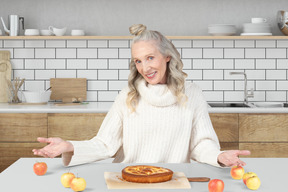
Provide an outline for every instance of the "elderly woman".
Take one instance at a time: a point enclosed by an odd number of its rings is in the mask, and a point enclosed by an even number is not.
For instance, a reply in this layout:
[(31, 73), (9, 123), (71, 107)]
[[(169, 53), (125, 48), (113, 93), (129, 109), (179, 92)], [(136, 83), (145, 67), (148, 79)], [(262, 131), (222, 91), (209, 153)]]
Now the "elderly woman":
[(219, 141), (211, 123), (207, 109), (207, 104), (202, 94), (201, 89), (191, 82), (185, 82), (186, 74), (182, 71), (183, 65), (177, 50), (171, 42), (160, 33), (156, 31), (146, 30), (146, 26), (142, 25), (134, 25), (130, 27), (130, 33), (134, 36), (131, 49), (132, 57), (130, 64), (130, 73), (128, 81), (128, 87), (124, 88), (119, 94), (104, 120), (97, 135), (90, 140), (84, 141), (65, 141), (59, 138), (38, 138), (38, 142), (48, 143), (50, 144), (41, 149), (33, 149), (34, 154), (52, 158), (61, 154), (65, 166), (69, 166), (101, 160), (108, 158), (115, 157), (113, 162), (118, 163), (188, 163), (192, 159), (204, 163), (216, 166), (227, 166), (244, 165), (246, 164), (237, 157), (240, 155), (250, 155), (249, 151), (232, 150), (224, 151), (220, 151)]

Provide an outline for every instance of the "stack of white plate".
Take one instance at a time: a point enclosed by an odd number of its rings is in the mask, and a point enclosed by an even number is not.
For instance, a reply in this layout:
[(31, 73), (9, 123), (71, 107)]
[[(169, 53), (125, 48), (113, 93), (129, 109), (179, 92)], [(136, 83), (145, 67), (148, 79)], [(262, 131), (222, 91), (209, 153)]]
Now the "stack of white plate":
[(269, 23), (262, 22), (264, 23), (244, 23), (243, 26), (243, 33), (240, 34), (243, 35), (261, 35), (259, 36), (264, 35), (272, 35), (271, 31), (271, 27), (270, 27)]
[(208, 26), (208, 33), (214, 36), (230, 36), (235, 34), (236, 32), (236, 26), (231, 24), (212, 24)]

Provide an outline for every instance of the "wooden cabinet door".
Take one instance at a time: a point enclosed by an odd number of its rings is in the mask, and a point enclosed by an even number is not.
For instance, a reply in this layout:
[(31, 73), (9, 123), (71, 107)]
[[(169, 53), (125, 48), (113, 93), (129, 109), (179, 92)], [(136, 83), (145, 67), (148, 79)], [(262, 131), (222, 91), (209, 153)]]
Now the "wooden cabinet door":
[(94, 114), (88, 113), (80, 113), (82, 114), (76, 113), (73, 113), (69, 114), (49, 114), (48, 117), (48, 137), (59, 137), (65, 140), (87, 140), (93, 138), (97, 134), (102, 123), (106, 115), (106, 113), (92, 113)]
[(251, 155), (246, 157), (268, 158), (288, 158), (288, 143), (276, 143), (264, 142), (258, 143), (239, 143), (239, 149), (244, 150), (249, 150), (251, 151)]
[(239, 138), (240, 142), (288, 142), (288, 114), (239, 114)]
[(47, 137), (47, 114), (20, 113), (16, 114), (12, 113), (14, 114), (0, 114), (0, 142), (36, 142), (37, 137)]

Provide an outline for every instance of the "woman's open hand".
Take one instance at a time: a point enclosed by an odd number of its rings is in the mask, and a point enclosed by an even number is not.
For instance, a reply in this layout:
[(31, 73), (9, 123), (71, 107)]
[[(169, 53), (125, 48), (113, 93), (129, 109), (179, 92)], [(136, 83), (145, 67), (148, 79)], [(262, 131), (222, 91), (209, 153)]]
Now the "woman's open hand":
[(239, 159), (239, 155), (249, 155), (251, 154), (250, 151), (246, 150), (227, 150), (229, 151), (225, 151), (219, 155), (218, 156), (218, 162), (223, 165), (226, 166), (231, 167), (239, 165), (240, 166), (244, 166), (247, 164)]
[(38, 137), (37, 140), (41, 143), (48, 143), (48, 145), (40, 149), (34, 149), (32, 150), (35, 156), (36, 155), (37, 155), (45, 157), (53, 158), (65, 152), (73, 152), (74, 150), (73, 146), (71, 143), (60, 138), (48, 138)]

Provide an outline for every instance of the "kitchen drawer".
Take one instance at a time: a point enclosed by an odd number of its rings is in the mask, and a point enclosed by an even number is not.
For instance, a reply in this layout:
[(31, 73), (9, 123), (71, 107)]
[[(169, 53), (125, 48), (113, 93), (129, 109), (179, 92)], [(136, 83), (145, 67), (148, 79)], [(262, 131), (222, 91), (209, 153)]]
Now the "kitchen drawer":
[(239, 114), (239, 141), (242, 142), (288, 142), (288, 115), (286, 114)]
[(91, 114), (85, 113), (80, 114), (75, 113), (71, 114), (49, 114), (48, 117), (48, 137), (59, 137), (65, 140), (87, 140), (92, 138), (97, 134), (100, 127), (106, 115), (106, 113), (96, 113)]
[(0, 142), (35, 142), (37, 137), (47, 137), (47, 114), (34, 114), (28, 113), (20, 114), (22, 113), (18, 113), (16, 114), (0, 114)]
[(211, 112), (210, 117), (211, 121), (213, 125), (215, 131), (217, 135), (220, 142), (238, 142), (239, 137), (238, 124), (238, 114), (224, 114), (216, 113), (218, 114), (212, 113)]
[(249, 150), (251, 151), (251, 155), (246, 157), (248, 157), (269, 158), (288, 158), (288, 143), (239, 143), (239, 149), (242, 150)]

